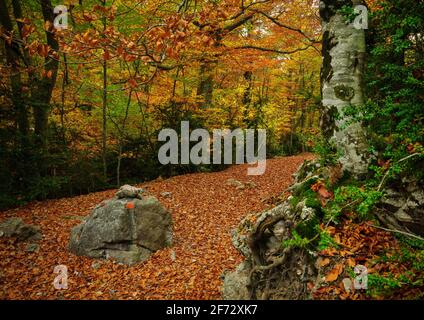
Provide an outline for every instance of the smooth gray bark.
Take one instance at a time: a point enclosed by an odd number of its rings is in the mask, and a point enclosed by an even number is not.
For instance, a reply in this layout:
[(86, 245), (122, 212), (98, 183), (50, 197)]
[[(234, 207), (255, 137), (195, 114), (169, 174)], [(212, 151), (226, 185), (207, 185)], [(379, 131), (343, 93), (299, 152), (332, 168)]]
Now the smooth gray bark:
[(339, 10), (346, 6), (364, 5), (362, 0), (320, 0), (320, 14), (322, 19), (323, 35), (323, 65), (321, 74), (322, 96), (323, 113), (322, 114), (321, 125), (325, 137), (330, 141), (334, 142), (338, 149), (342, 151), (340, 162), (344, 169), (356, 176), (361, 176), (367, 172), (370, 159), (364, 129), (360, 123), (346, 124), (348, 118), (343, 115), (344, 110), (351, 105), (358, 106), (365, 104), (363, 78), (366, 52), (365, 41), (365, 30), (355, 28)]

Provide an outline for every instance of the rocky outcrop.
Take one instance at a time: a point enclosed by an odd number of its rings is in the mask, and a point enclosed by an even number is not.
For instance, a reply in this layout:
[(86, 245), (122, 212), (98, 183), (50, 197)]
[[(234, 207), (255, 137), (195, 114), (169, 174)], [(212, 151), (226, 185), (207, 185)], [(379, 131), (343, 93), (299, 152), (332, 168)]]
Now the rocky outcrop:
[(248, 289), (250, 282), (250, 274), (252, 267), (249, 261), (244, 261), (238, 265), (236, 269), (232, 272), (228, 272), (224, 273), (224, 280), (222, 290), (222, 296), (224, 300), (250, 300), (250, 294)]
[(385, 188), (383, 197), (376, 207), (376, 215), (383, 224), (394, 229), (424, 236), (424, 186), (422, 180), (421, 182), (411, 177), (404, 177), (401, 180), (391, 184)]
[[(236, 249), (246, 258), (234, 271), (225, 273), (222, 291), (222, 297), (229, 300), (246, 299), (310, 299), (310, 292), (307, 288), (307, 283), (316, 283), (321, 279), (319, 265), (316, 261), (317, 253), (301, 247), (294, 247), (282, 245), (287, 240), (293, 238), (293, 231), (311, 240), (316, 237), (309, 233), (314, 230), (320, 220), (317, 215), (318, 206), (323, 204), (313, 202), (307, 194), (312, 185), (318, 181), (328, 181), (333, 185), (342, 177), (343, 171), (340, 165), (322, 167), (316, 160), (305, 162), (293, 176), (295, 181), (289, 189), (292, 194), (287, 200), (270, 210), (263, 212), (246, 216), (232, 234), (232, 242)], [(384, 226), (390, 227), (394, 230), (417, 234), (423, 236), (424, 224), (424, 186), (421, 180), (411, 177), (405, 177), (399, 180), (394, 181), (381, 191), (385, 194), (373, 211), (377, 216)]]
[(19, 241), (32, 241), (41, 240), (42, 236), (39, 226), (29, 225), (31, 224), (25, 224), (21, 218), (11, 218), (4, 221), (0, 226), (0, 236), (11, 237), (15, 237)]
[(172, 217), (156, 198), (149, 196), (142, 196), (142, 190), (126, 185), (118, 191), (115, 198), (104, 201), (96, 207), (83, 223), (73, 228), (68, 248), (72, 253), (97, 258), (110, 258), (122, 263), (130, 265), (147, 260), (153, 252), (172, 244)]

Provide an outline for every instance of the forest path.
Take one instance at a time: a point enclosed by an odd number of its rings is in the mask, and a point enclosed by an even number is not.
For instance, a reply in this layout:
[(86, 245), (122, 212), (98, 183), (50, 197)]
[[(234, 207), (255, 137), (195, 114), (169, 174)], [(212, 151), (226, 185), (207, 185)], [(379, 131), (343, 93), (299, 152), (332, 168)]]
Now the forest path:
[[(265, 174), (261, 176), (247, 176), (247, 165), (233, 166), (221, 172), (188, 174), (160, 181), (157, 180), (139, 185), (159, 199), (172, 214), (174, 222), (174, 247), (157, 251), (147, 262), (129, 267), (105, 260), (96, 260), (85, 257), (78, 257), (68, 252), (67, 247), (71, 228), (81, 222), (77, 216), (85, 216), (100, 202), (113, 196), (116, 190), (111, 190), (74, 197), (32, 203), (26, 206), (0, 213), (1, 220), (14, 216), (20, 217), (27, 223), (40, 225), (43, 235), (39, 251), (32, 253), (25, 251), (26, 243), (14, 243), (12, 239), (0, 238), (0, 299), (216, 299), (220, 299), (221, 275), (224, 271), (233, 269), (242, 259), (231, 243), (230, 232), (247, 213), (259, 212), (269, 207), (265, 200), (277, 195), (286, 189), (292, 181), (292, 175), (304, 160), (312, 158), (312, 154), (284, 157), (268, 160)], [(52, 283), (57, 274), (52, 273), (54, 268), (58, 264), (66, 265), (68, 269), (68, 290), (56, 290)], [(226, 183), (231, 178), (244, 182), (252, 181), (256, 186), (252, 188), (246, 187), (243, 191)], [(171, 192), (171, 196), (161, 196), (162, 192)]]

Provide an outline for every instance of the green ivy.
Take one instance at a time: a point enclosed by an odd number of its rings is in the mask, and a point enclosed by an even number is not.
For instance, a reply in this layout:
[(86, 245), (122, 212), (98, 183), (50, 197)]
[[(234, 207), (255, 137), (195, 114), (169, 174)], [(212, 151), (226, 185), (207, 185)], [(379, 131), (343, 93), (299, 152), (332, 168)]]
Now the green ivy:
[(324, 250), (330, 247), (334, 248), (338, 248), (338, 245), (327, 231), (323, 230), (318, 226), (317, 231), (319, 234), (319, 240), (317, 248), (320, 251)]
[(329, 221), (338, 222), (343, 213), (348, 212), (355, 212), (361, 220), (370, 219), (372, 211), (376, 203), (380, 200), (383, 195), (383, 193), (372, 188), (360, 187), (353, 185), (345, 185), (339, 187), (334, 190), (334, 200), (330, 201), (327, 206), (323, 208), (325, 221)]
[(292, 233), (292, 238), (290, 239), (284, 240), (282, 244), (283, 247), (290, 247), (307, 248), (310, 243), (310, 239), (309, 239), (302, 237), (294, 230)]

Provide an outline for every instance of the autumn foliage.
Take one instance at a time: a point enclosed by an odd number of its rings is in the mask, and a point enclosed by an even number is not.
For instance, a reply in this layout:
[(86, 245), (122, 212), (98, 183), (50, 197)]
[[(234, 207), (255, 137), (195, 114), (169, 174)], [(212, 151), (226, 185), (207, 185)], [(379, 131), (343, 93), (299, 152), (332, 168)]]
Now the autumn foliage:
[[(180, 5), (168, 0), (135, 2), (123, 0), (100, 3), (93, 1), (68, 1), (68, 28), (58, 30), (54, 26), (53, 6), (46, 0), (41, 8), (37, 2), (19, 5), (22, 12), (6, 9), (1, 36), (6, 45), (4, 57), (8, 57), (0, 70), (2, 87), (1, 103), (4, 157), (3, 176), (13, 173), (4, 182), (10, 201), (3, 201), (6, 207), (18, 199), (38, 199), (83, 193), (128, 182), (152, 179), (160, 176), (195, 171), (193, 167), (176, 166), (163, 168), (157, 162), (157, 132), (163, 128), (178, 129), (180, 120), (190, 120), (192, 128), (268, 128), (268, 149), (271, 154), (290, 154), (311, 149), (304, 141), (318, 122), (320, 47), (320, 29), (314, 1), (242, 1), (228, 0), (217, 2), (184, 0)], [(30, 159), (36, 159), (37, 167), (33, 166)], [(36, 6), (36, 10), (27, 10), (27, 6)], [(7, 0), (1, 0), (7, 9)]]

